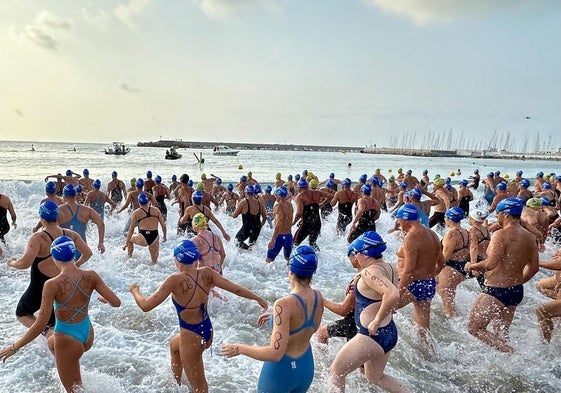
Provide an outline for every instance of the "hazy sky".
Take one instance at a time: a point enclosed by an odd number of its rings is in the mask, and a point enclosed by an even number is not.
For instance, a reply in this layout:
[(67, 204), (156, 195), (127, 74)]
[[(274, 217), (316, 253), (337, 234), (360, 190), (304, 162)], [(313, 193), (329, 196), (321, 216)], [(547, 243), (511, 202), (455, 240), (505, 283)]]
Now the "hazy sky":
[(540, 133), (541, 141), (552, 137), (552, 144), (561, 148), (561, 1), (555, 0), (135, 0), (123, 1), (2, 0), (0, 6), (0, 139), (15, 140), (110, 142), (116, 140), (131, 142), (167, 139), (317, 144), (355, 146), (374, 144), (385, 147), (406, 136), (419, 146), (427, 133), (446, 134), (451, 128), (464, 139), (488, 140), (495, 131), (519, 143)]

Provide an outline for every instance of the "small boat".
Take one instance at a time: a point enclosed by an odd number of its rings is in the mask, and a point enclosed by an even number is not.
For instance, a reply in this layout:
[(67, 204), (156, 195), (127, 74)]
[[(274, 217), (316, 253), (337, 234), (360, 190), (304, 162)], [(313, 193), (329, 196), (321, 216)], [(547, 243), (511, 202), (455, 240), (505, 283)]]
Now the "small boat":
[(171, 148), (170, 150), (166, 150), (165, 159), (174, 160), (181, 158), (182, 156), (181, 154), (177, 152), (175, 148)]
[(124, 143), (120, 142), (113, 142), (111, 147), (105, 149), (105, 154), (110, 155), (124, 155), (130, 152), (130, 148), (126, 147)]
[(222, 156), (220, 155), (229, 156), (235, 156), (238, 154), (239, 150), (234, 150), (227, 146), (223, 145), (218, 145), (213, 148), (213, 155)]

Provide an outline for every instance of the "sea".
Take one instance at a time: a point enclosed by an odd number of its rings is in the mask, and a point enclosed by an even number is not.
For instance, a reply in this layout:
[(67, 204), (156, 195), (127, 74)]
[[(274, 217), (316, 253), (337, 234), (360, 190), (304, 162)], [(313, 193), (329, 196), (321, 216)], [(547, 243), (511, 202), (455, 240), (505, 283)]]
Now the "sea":
[[(560, 163), (550, 161), (523, 161), (498, 159), (434, 158), (335, 152), (241, 150), (237, 156), (213, 156), (211, 150), (178, 149), (182, 159), (164, 160), (165, 149), (130, 146), (131, 152), (124, 156), (104, 155), (105, 144), (22, 142), (4, 141), (0, 144), (0, 192), (11, 197), (16, 210), (18, 227), (6, 234), (8, 247), (0, 263), (0, 345), (5, 347), (21, 336), (26, 329), (15, 318), (15, 308), (29, 281), (29, 271), (10, 268), (6, 263), (7, 256), (22, 256), (33, 226), (37, 223), (39, 201), (44, 197), (45, 177), (70, 170), (81, 174), (86, 167), (92, 179), (101, 179), (104, 190), (113, 170), (127, 185), (131, 178), (144, 177), (148, 169), (169, 183), (172, 175), (188, 174), (196, 183), (203, 173), (220, 177), (224, 184), (235, 183), (249, 171), (263, 186), (273, 183), (278, 171), (284, 179), (308, 169), (324, 181), (332, 171), (338, 179), (350, 178), (355, 183), (363, 173), (371, 176), (378, 167), (387, 178), (401, 168), (419, 176), (425, 168), (431, 175), (451, 176), (454, 182), (467, 178), (477, 168), (484, 177), (487, 172), (500, 170), (502, 175), (513, 176), (519, 169), (531, 180), (537, 171), (561, 173)], [(499, 353), (470, 336), (466, 327), (471, 307), (480, 290), (474, 279), (461, 283), (456, 296), (458, 317), (446, 319), (438, 294), (434, 299), (431, 312), (431, 355), (420, 342), (412, 322), (412, 305), (399, 310), (394, 317), (399, 330), (399, 341), (390, 358), (386, 372), (400, 379), (414, 392), (561, 392), (561, 331), (556, 331), (550, 345), (541, 341), (534, 308), (549, 300), (536, 291), (535, 282), (551, 273), (542, 270), (525, 286), (525, 299), (517, 309), (510, 331), (510, 339), (517, 351), (512, 354)], [(169, 299), (152, 311), (144, 313), (136, 306), (128, 290), (132, 283), (138, 283), (144, 296), (153, 293), (167, 276), (176, 271), (172, 258), (172, 249), (179, 240), (176, 234), (177, 206), (168, 204), (168, 241), (161, 244), (159, 263), (151, 265), (147, 248), (136, 248), (131, 259), (122, 249), (127, 212), (106, 216), (105, 254), (96, 251), (83, 268), (96, 270), (123, 301), (117, 309), (93, 300), (89, 308), (95, 332), (95, 346), (80, 359), (85, 392), (120, 393), (188, 392), (187, 382), (178, 387), (171, 375), (168, 342), (178, 331), (177, 315)], [(221, 353), (222, 344), (240, 342), (256, 345), (269, 345), (270, 328), (256, 326), (260, 308), (255, 302), (222, 291), (223, 299), (214, 298), (208, 303), (214, 329), (214, 343), (203, 355), (210, 392), (255, 392), (262, 363), (244, 356), (227, 359)], [(251, 252), (237, 250), (233, 241), (226, 242), (225, 277), (265, 297), (270, 304), (289, 292), (286, 263), (281, 257), (271, 264), (265, 264), (265, 256), (272, 229), (266, 226)], [(62, 392), (55, 365), (43, 337), (39, 337), (0, 366), (0, 392)], [(336, 301), (343, 300), (345, 286), (354, 274), (346, 256), (346, 239), (336, 235), (335, 213), (324, 221), (319, 242), (319, 268), (313, 279), (313, 287), (321, 291), (324, 297)], [(327, 346), (317, 344), (315, 335), (311, 341), (315, 362), (315, 376), (309, 392), (326, 392), (329, 387), (329, 367), (335, 355), (345, 342), (342, 338), (333, 338)], [(392, 216), (383, 212), (376, 226), (388, 244), (384, 259), (396, 264), (396, 252), (401, 242), (400, 238), (386, 233), (393, 224)], [(355, 371), (347, 377), (347, 392), (377, 392), (381, 390), (368, 384), (361, 372)], [(241, 226), (241, 218), (234, 219), (218, 211), (217, 216), (232, 239)], [(88, 229), (89, 245), (95, 250), (97, 234), (95, 227)], [(329, 323), (340, 318), (326, 310), (322, 323)], [(547, 260), (556, 247), (548, 243), (542, 258)], [(195, 156), (202, 155), (206, 162), (201, 166)], [(481, 198), (481, 188), (475, 195)]]

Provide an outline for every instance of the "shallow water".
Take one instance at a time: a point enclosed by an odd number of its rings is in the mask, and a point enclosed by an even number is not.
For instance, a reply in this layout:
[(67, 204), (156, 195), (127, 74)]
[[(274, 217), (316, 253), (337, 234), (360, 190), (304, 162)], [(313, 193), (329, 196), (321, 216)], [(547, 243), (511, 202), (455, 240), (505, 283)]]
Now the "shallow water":
[[(465, 177), (478, 167), (482, 174), (497, 169), (512, 175), (521, 168), (530, 178), (539, 170), (561, 173), (561, 168), (554, 162), (456, 159), (434, 159), (349, 153), (243, 151), (236, 157), (215, 157), (205, 151), (206, 164), (200, 168), (190, 150), (180, 151), (184, 158), (174, 161), (164, 160), (165, 149), (131, 147), (131, 153), (123, 157), (107, 156), (102, 153), (105, 144), (34, 143), (35, 152), (27, 151), (31, 143), (3, 142), (0, 148), (0, 192), (11, 197), (18, 215), (18, 227), (8, 233), (9, 255), (21, 256), (37, 217), (38, 204), (44, 194), (44, 177), (71, 169), (79, 173), (88, 167), (92, 178), (100, 178), (105, 186), (114, 169), (125, 182), (132, 177), (143, 177), (147, 169), (169, 181), (172, 174), (188, 173), (196, 182), (202, 173), (219, 175), (225, 183), (234, 182), (249, 171), (264, 184), (273, 183), (276, 172), (296, 174), (307, 168), (325, 180), (331, 171), (340, 179), (348, 177), (355, 181), (364, 173), (370, 174), (379, 167), (387, 177), (398, 168), (412, 169), (415, 175), (428, 168), (431, 177), (438, 173), (444, 176), (461, 167)], [(472, 280), (459, 285), (457, 297), (458, 317), (451, 319), (444, 318), (440, 297), (434, 298), (432, 310), (432, 339), (436, 357), (431, 361), (425, 359), (412, 324), (412, 310), (410, 305), (394, 315), (401, 337), (386, 370), (403, 381), (415, 392), (558, 392), (560, 385), (561, 365), (558, 354), (561, 347), (561, 334), (556, 333), (548, 346), (540, 340), (534, 308), (547, 300), (535, 290), (534, 285), (547, 272), (540, 272), (525, 287), (525, 301), (518, 307), (511, 330), (511, 339), (518, 352), (510, 355), (499, 353), (480, 343), (467, 333), (466, 324), (471, 306), (478, 293), (478, 285)], [(176, 314), (170, 300), (145, 315), (138, 309), (128, 291), (131, 283), (138, 282), (144, 295), (151, 293), (175, 268), (171, 259), (171, 251), (177, 240), (174, 229), (178, 214), (175, 206), (169, 207), (168, 242), (161, 245), (160, 262), (152, 267), (147, 249), (136, 249), (131, 260), (121, 248), (124, 242), (122, 232), (128, 214), (106, 217), (106, 252), (102, 255), (96, 252), (84, 267), (97, 270), (122, 299), (122, 308), (116, 309), (93, 301), (89, 311), (97, 334), (94, 346), (81, 360), (85, 388), (88, 392), (185, 392), (188, 388), (176, 386), (169, 370), (168, 341), (178, 330)], [(203, 355), (210, 392), (254, 392), (262, 363), (242, 356), (227, 360), (219, 350), (224, 343), (239, 342), (263, 345), (269, 342), (269, 330), (255, 326), (260, 309), (255, 302), (225, 294), (227, 302), (212, 298), (209, 309), (215, 330), (213, 347)], [(252, 253), (238, 251), (232, 242), (226, 244), (225, 276), (263, 295), (270, 303), (288, 292), (286, 267), (281, 258), (269, 266), (264, 263), (266, 248), (272, 231), (266, 226)], [(47, 349), (45, 341), (41, 336), (0, 367), (0, 392), (59, 392), (60, 388), (54, 362)], [(344, 295), (344, 285), (354, 275), (345, 255), (346, 241), (336, 236), (334, 215), (323, 224), (319, 255), (320, 265), (312, 285), (327, 298), (339, 301)], [(28, 284), (29, 272), (8, 268), (4, 257), (0, 266), (0, 346), (10, 344), (25, 331), (14, 317), (15, 305)], [(333, 339), (327, 348), (319, 347), (313, 339), (316, 373), (310, 392), (327, 391), (328, 368), (337, 351), (344, 343), (341, 339)], [(385, 259), (395, 264), (399, 239), (385, 233), (394, 222), (384, 212), (378, 223), (379, 231), (388, 243)], [(370, 387), (356, 371), (347, 378), (347, 392), (378, 391)], [(234, 237), (242, 222), (217, 213), (227, 232)], [(96, 228), (89, 228), (90, 245), (95, 246)], [(337, 317), (326, 310), (323, 322), (331, 322)]]

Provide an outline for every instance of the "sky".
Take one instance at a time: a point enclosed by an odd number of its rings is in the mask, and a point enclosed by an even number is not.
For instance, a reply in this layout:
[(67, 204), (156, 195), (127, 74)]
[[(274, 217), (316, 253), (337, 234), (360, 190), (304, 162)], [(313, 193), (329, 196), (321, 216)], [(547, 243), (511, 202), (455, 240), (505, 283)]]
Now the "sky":
[(124, 141), (130, 143), (168, 139), (195, 141), (330, 145), (339, 146), (472, 147), (490, 143), (508, 146), (519, 152), (523, 145), (561, 149), (561, 2), (557, 0), (135, 0), (124, 1), (26, 0), (2, 0), (0, 10), (0, 140), (98, 142)]

